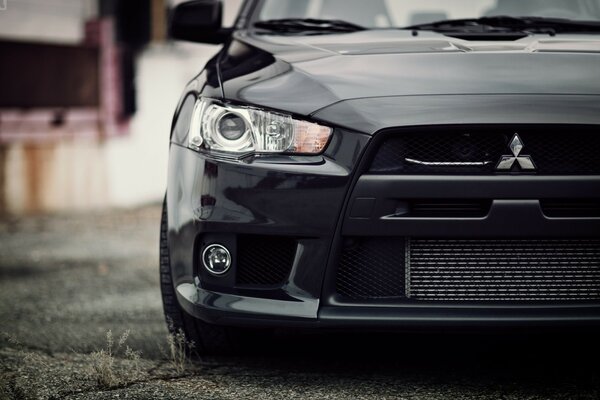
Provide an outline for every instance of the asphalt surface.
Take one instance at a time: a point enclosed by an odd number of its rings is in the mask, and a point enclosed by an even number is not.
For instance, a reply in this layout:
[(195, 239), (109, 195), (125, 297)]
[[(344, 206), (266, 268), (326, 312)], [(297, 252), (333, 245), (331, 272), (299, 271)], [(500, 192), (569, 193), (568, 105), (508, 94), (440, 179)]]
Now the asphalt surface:
[[(196, 359), (179, 372), (170, 361), (158, 283), (157, 250), (160, 210), (157, 205), (139, 209), (0, 220), (0, 399), (141, 399), (154, 398), (177, 399), (288, 399), (600, 399), (600, 346), (597, 333), (584, 331), (563, 333), (497, 332), (473, 335), (439, 332), (434, 334), (314, 333), (284, 333), (254, 345), (246, 354), (230, 357)], [(94, 352), (107, 347), (106, 334), (109, 329), (117, 339), (124, 331), (131, 332), (125, 344), (115, 352), (111, 369), (119, 381), (111, 386), (100, 384), (94, 368)], [(124, 346), (142, 354), (137, 362), (125, 355)]]

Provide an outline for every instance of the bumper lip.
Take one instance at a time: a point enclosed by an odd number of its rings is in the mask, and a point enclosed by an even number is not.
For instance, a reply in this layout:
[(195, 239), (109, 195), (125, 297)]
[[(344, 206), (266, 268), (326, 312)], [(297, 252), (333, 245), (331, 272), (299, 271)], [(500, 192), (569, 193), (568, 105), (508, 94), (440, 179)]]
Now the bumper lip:
[(433, 329), (438, 328), (446, 328), (545, 327), (600, 326), (600, 303), (507, 305), (495, 304), (432, 304), (432, 303), (378, 306), (364, 304), (346, 305), (320, 305), (319, 299), (295, 298), (288, 300), (277, 300), (243, 296), (214, 292), (199, 288), (192, 284), (182, 284), (177, 287), (178, 299), (185, 311), (205, 322), (227, 326), (277, 328), (320, 328), (393, 329), (397, 330), (417, 328)]
[(473, 305), (451, 306), (445, 305), (435, 306), (427, 305), (395, 307), (377, 307), (361, 306), (353, 307), (323, 306), (319, 313), (319, 319), (328, 325), (339, 326), (374, 327), (384, 326), (390, 327), (498, 327), (557, 326), (578, 325), (591, 326), (600, 325), (600, 304), (589, 305), (521, 306), (491, 306)]
[(209, 323), (228, 325), (238, 325), (229, 321), (241, 320), (253, 321), (257, 325), (277, 325), (275, 321), (290, 322), (316, 322), (319, 305), (319, 299), (297, 296), (289, 296), (289, 300), (254, 297), (223, 293), (207, 290), (190, 283), (184, 283), (177, 286), (176, 292), (180, 304), (186, 312)]

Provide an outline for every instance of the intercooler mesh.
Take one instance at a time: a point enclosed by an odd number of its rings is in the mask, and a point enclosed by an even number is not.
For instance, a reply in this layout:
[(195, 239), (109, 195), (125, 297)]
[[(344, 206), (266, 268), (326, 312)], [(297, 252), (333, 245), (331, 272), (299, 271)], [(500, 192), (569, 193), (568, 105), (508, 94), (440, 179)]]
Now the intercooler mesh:
[(600, 300), (600, 239), (497, 239), (458, 240), (436, 239), (410, 239), (397, 237), (393, 238), (353, 238), (343, 249), (337, 271), (336, 289), (339, 296), (349, 299), (370, 299), (374, 301), (393, 298), (408, 301), (575, 301)]
[(576, 240), (410, 240), (409, 260), (408, 297), (417, 300), (528, 300), (532, 301), (559, 300), (600, 300), (600, 239), (580, 239)]

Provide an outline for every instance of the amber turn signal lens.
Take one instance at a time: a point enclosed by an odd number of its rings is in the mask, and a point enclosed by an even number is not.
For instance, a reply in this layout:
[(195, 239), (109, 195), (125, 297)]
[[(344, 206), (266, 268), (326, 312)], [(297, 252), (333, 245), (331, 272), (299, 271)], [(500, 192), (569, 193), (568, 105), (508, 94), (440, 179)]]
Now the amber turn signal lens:
[(331, 128), (303, 121), (294, 121), (294, 141), (292, 146), (294, 154), (295, 153), (317, 154), (322, 152), (327, 145), (332, 132)]

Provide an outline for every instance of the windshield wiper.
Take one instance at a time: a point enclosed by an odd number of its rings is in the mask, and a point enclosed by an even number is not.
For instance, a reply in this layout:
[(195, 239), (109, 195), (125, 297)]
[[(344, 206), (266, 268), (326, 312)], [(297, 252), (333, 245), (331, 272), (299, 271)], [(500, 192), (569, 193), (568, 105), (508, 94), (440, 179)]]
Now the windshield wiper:
[(553, 35), (557, 33), (595, 33), (600, 32), (600, 21), (585, 21), (555, 18), (535, 17), (490, 16), (476, 19), (452, 19), (410, 26), (402, 28), (406, 30), (421, 31), (432, 31), (440, 33), (494, 34), (500, 34), (521, 33), (525, 34), (534, 33), (545, 33)]
[(352, 23), (340, 20), (311, 19), (293, 18), (287, 19), (276, 19), (256, 22), (254, 26), (261, 29), (265, 29), (272, 32), (283, 33), (288, 33), (292, 34), (297, 33), (347, 33), (365, 30), (366, 28)]

